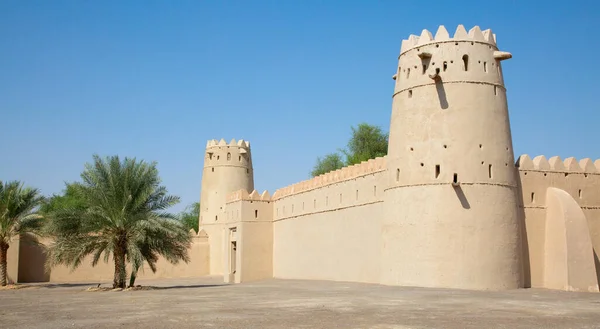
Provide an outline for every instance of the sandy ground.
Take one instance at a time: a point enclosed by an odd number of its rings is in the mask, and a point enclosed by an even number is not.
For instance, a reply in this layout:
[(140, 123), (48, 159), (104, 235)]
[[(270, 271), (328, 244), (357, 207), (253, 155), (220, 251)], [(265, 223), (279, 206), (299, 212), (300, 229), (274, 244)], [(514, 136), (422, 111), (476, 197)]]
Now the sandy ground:
[(138, 282), (143, 285), (156, 286), (160, 289), (132, 291), (85, 291), (91, 287), (96, 287), (98, 283), (76, 284), (41, 284), (26, 288), (0, 290), (0, 328), (244, 328), (433, 328), (600, 328), (600, 294), (563, 292), (533, 289), (526, 289), (503, 292), (481, 292), (454, 290), (393, 287), (353, 283), (318, 281), (272, 280), (234, 285), (223, 285), (218, 278), (175, 279)]

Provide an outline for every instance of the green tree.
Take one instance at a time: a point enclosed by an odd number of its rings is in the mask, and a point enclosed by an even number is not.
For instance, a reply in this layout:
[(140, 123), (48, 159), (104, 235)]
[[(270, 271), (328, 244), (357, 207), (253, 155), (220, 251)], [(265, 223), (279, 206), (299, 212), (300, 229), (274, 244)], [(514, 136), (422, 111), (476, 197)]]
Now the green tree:
[(85, 205), (81, 199), (75, 194), (75, 188), (71, 184), (67, 183), (64, 191), (60, 194), (54, 194), (50, 197), (45, 199), (41, 204), (39, 212), (42, 214), (47, 214), (57, 210), (57, 209), (72, 208), (84, 208)]
[(339, 153), (331, 153), (322, 158), (318, 158), (316, 163), (311, 172), (311, 176), (314, 177), (324, 174), (331, 171), (334, 171), (343, 167), (344, 167), (344, 163)]
[[(43, 199), (38, 189), (26, 187), (19, 181), (4, 182), (0, 181), (0, 286), (6, 286), (7, 282), (7, 253), (11, 238), (26, 233), (39, 233), (43, 222), (43, 217), (37, 213), (37, 208)], [(35, 235), (31, 236), (35, 239)]]
[(347, 148), (339, 151), (345, 156), (345, 160), (339, 153), (331, 153), (322, 158), (318, 158), (316, 163), (311, 172), (311, 176), (314, 177), (348, 166), (379, 157), (387, 155), (388, 147), (388, 135), (382, 131), (380, 127), (361, 122), (357, 127), (351, 127), (352, 131), (352, 135), (347, 144)]
[(156, 272), (156, 264), (160, 255), (175, 265), (180, 261), (189, 262), (188, 248), (191, 244), (191, 235), (173, 214), (167, 213), (166, 209), (179, 202), (179, 197), (168, 195), (165, 187), (161, 186), (156, 163), (148, 163), (127, 158), (122, 161), (116, 156), (104, 158), (94, 155), (94, 163), (87, 163), (81, 177), (83, 181), (70, 184), (74, 196), (81, 201), (84, 207), (73, 205), (53, 210), (48, 216), (47, 232), (54, 236), (54, 242), (49, 246), (48, 259), (48, 267), (60, 264), (70, 266), (75, 270), (87, 256), (92, 255), (92, 266), (96, 265), (102, 257), (106, 263), (112, 254), (114, 265), (113, 288), (126, 288), (127, 264), (131, 264), (132, 272), (130, 287), (134, 284), (138, 270), (145, 260), (152, 271)]
[(357, 128), (351, 127), (352, 131), (352, 135), (347, 145), (347, 149), (342, 151), (346, 157), (345, 165), (348, 166), (379, 157), (387, 155), (388, 147), (388, 135), (382, 131), (380, 127), (375, 126), (364, 123), (360, 123)]
[(199, 230), (200, 202), (195, 202), (184, 209), (179, 215), (179, 219), (188, 231), (193, 228), (197, 233)]

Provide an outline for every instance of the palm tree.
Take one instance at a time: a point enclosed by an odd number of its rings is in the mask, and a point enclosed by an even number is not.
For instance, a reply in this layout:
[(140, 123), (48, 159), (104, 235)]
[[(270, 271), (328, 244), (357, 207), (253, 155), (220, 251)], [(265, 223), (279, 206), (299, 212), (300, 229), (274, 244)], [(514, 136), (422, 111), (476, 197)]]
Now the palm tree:
[(168, 195), (165, 187), (161, 186), (156, 163), (148, 163), (128, 158), (121, 161), (117, 155), (103, 159), (95, 154), (93, 164), (86, 164), (85, 169), (81, 175), (82, 182), (71, 183), (72, 192), (79, 201), (80, 206), (66, 207), (51, 211), (48, 222), (48, 232), (54, 236), (56, 240), (49, 246), (48, 267), (60, 264), (71, 266), (73, 270), (80, 265), (86, 257), (91, 255), (92, 266), (96, 265), (102, 257), (108, 263), (111, 254), (114, 262), (113, 288), (124, 288), (127, 274), (126, 266), (128, 262), (132, 267), (132, 286), (138, 269), (146, 261), (152, 271), (156, 272), (156, 263), (160, 256), (174, 264), (181, 260), (189, 262), (188, 249), (191, 243), (191, 236), (174, 215), (165, 210), (179, 202), (179, 197)]
[(0, 286), (6, 286), (7, 282), (7, 253), (10, 241), (13, 237), (28, 233), (36, 233), (41, 228), (42, 222), (42, 216), (36, 213), (36, 209), (41, 203), (43, 199), (38, 189), (24, 187), (20, 181), (0, 182)]

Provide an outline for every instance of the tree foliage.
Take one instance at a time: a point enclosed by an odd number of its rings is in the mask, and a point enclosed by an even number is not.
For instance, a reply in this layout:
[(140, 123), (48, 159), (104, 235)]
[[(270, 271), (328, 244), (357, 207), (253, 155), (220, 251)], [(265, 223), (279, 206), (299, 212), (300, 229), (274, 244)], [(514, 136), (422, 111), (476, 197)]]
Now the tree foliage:
[(84, 203), (77, 195), (75, 191), (75, 187), (68, 183), (67, 183), (65, 188), (62, 194), (53, 194), (51, 197), (44, 199), (40, 207), (40, 214), (48, 214), (53, 212), (59, 209), (70, 208), (81, 208), (86, 207)]
[(311, 176), (314, 177), (339, 169), (345, 166), (345, 164), (340, 154), (336, 153), (331, 153), (322, 158), (319, 157), (311, 173)]
[(0, 181), (0, 285), (4, 287), (7, 283), (7, 253), (11, 239), (16, 236), (26, 233), (39, 233), (42, 226), (43, 220), (42, 216), (37, 213), (37, 209), (43, 199), (38, 189), (26, 187), (19, 181), (4, 182)]
[(195, 202), (184, 209), (179, 215), (179, 219), (186, 228), (187, 230), (194, 229), (195, 233), (199, 231), (199, 224), (200, 206), (200, 202)]
[(375, 126), (364, 123), (360, 123), (357, 128), (351, 126), (352, 132), (352, 136), (348, 142), (347, 149), (342, 151), (346, 157), (346, 166), (357, 164), (364, 161), (387, 155), (388, 147), (388, 135), (382, 131), (380, 127)]
[(152, 271), (156, 272), (156, 264), (160, 255), (173, 264), (181, 261), (189, 262), (188, 248), (191, 244), (191, 236), (184, 226), (166, 209), (179, 202), (179, 197), (168, 195), (165, 187), (161, 186), (156, 163), (148, 163), (134, 159), (126, 158), (122, 161), (116, 156), (104, 158), (94, 155), (92, 164), (88, 163), (81, 175), (82, 181), (70, 184), (66, 192), (72, 194), (70, 201), (62, 203), (55, 201), (62, 206), (51, 209), (48, 214), (47, 231), (54, 236), (54, 242), (49, 246), (48, 267), (61, 264), (76, 268), (91, 254), (93, 267), (102, 259), (108, 263), (111, 254), (114, 264), (113, 288), (126, 288), (127, 264), (131, 265), (132, 271), (130, 286), (134, 284), (138, 269), (146, 262)]
[(342, 161), (342, 156), (338, 153), (331, 153), (322, 158), (318, 158), (310, 176), (315, 177), (341, 168), (386, 155), (388, 150), (388, 134), (383, 132), (380, 127), (361, 122), (357, 127), (351, 127), (352, 133), (345, 149), (340, 150), (344, 157)]

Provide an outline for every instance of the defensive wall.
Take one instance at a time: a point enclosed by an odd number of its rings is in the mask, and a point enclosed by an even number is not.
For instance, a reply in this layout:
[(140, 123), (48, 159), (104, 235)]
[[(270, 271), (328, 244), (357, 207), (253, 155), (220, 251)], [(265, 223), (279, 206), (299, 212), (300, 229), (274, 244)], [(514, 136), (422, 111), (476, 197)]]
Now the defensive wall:
[[(92, 281), (105, 282), (112, 282), (114, 274), (114, 263), (111, 256), (107, 264), (102, 258), (96, 266), (92, 267), (92, 256), (87, 256), (75, 270), (62, 265), (53, 267), (49, 270), (45, 269), (46, 257), (46, 246), (52, 242), (48, 239), (44, 239), (35, 244), (27, 234), (12, 240), (8, 257), (9, 278), (11, 282), (88, 282)], [(208, 236), (202, 231), (198, 234), (191, 229), (192, 243), (189, 250), (190, 261), (187, 263), (181, 262), (175, 265), (161, 257), (157, 263), (157, 270), (154, 274), (145, 262), (143, 268), (138, 271), (137, 279), (178, 278), (203, 276), (209, 274), (209, 251)], [(128, 268), (128, 273), (131, 273), (131, 268)]]
[(273, 206), (271, 197), (267, 191), (260, 194), (255, 190), (249, 193), (245, 190), (239, 190), (228, 195), (225, 207), (226, 221), (224, 225), (224, 237), (223, 264), (227, 264), (224, 277), (225, 281), (235, 283), (264, 279), (273, 277)]
[(334, 171), (278, 190), (273, 194), (274, 205), (273, 226), (274, 235), (273, 246), (273, 276), (277, 278), (296, 279), (309, 279), (366, 282), (375, 283), (379, 282), (380, 239), (381, 235), (380, 224), (385, 177), (385, 156)]
[[(540, 287), (548, 287), (547, 278), (550, 265), (548, 264), (549, 248), (561, 243), (550, 238), (547, 226), (551, 224), (548, 211), (549, 207), (556, 206), (557, 200), (547, 198), (549, 188), (559, 189), (567, 193), (578, 206), (585, 217), (587, 226), (587, 232), (575, 237), (573, 243), (578, 243), (590, 239), (594, 251), (581, 251), (593, 258), (596, 281), (600, 280), (600, 268), (597, 253), (600, 247), (600, 160), (593, 161), (588, 158), (578, 160), (572, 157), (567, 158), (563, 161), (560, 157), (556, 156), (547, 159), (543, 154), (532, 159), (527, 155), (521, 155), (516, 163), (520, 180), (521, 202), (520, 206), (523, 210), (524, 221), (523, 230), (523, 241), (525, 286)], [(583, 248), (570, 244), (568, 248)]]

